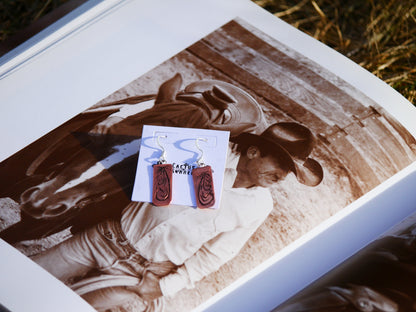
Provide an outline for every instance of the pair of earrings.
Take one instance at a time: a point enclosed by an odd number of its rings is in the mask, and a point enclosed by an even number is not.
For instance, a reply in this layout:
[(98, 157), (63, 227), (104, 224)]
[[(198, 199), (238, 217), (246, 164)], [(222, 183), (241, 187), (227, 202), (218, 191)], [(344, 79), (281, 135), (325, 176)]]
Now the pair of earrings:
[[(157, 143), (161, 149), (162, 153), (157, 163), (153, 165), (153, 186), (152, 201), (155, 206), (166, 206), (171, 202), (172, 196), (172, 178), (173, 168), (172, 164), (168, 164), (166, 158), (166, 151), (160, 143), (159, 138), (161, 137), (165, 138), (168, 136), (157, 136)], [(215, 202), (215, 195), (212, 174), (212, 170), (210, 166), (205, 164), (203, 158), (203, 151), (199, 145), (199, 140), (208, 141), (202, 138), (196, 138), (196, 146), (201, 153), (201, 156), (196, 160), (197, 167), (192, 170), (192, 175), (197, 207), (200, 208), (208, 208), (213, 206)]]

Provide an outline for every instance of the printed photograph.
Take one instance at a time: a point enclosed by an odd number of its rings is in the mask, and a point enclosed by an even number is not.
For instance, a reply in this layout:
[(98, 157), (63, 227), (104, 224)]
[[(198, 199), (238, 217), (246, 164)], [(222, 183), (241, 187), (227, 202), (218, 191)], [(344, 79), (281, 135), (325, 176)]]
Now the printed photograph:
[(274, 312), (304, 311), (329, 311), (351, 311), (360, 312), (373, 311), (396, 312), (407, 312), (416, 311), (416, 289), (414, 285), (416, 270), (416, 250), (415, 246), (416, 234), (416, 216), (413, 215), (398, 225), (386, 235), (378, 239), (317, 281), (313, 283), (295, 296), (275, 309)]
[[(331, 72), (250, 25), (240, 18), (236, 18), (153, 69), (110, 95), (4, 161), (0, 165), (0, 237), (66, 284), (99, 311), (187, 311), (196, 307), (405, 167), (416, 160), (416, 139), (378, 104)], [(229, 131), (230, 137), (220, 205), (218, 209), (188, 207), (179, 205), (155, 206), (150, 203), (131, 201), (143, 125), (195, 128)], [(150, 179), (145, 171), (142, 178)]]

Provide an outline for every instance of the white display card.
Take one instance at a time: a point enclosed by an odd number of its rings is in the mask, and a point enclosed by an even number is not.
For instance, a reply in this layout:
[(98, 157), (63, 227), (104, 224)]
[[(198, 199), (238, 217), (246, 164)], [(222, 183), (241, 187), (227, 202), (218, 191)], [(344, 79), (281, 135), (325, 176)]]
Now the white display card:
[(203, 153), (203, 159), (206, 165), (211, 166), (213, 175), (214, 189), (216, 199), (213, 208), (219, 207), (229, 140), (229, 131), (224, 131), (188, 128), (153, 126), (145, 125), (143, 128), (139, 156), (132, 197), (133, 201), (152, 202), (153, 165), (156, 164), (163, 152), (158, 143), (158, 136), (160, 145), (166, 150), (166, 162), (173, 165), (172, 189), (172, 199), (171, 204), (176, 204), (196, 207), (196, 202), (192, 177), (192, 168), (197, 167), (196, 161), (202, 155), (196, 144), (198, 138), (198, 144)]

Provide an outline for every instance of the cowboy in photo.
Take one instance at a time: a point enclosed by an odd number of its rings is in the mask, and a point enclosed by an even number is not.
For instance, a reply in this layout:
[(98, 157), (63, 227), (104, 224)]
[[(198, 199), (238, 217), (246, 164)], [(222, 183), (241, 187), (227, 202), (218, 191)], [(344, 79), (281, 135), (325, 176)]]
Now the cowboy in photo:
[[(137, 161), (143, 124), (152, 125), (192, 128), (199, 128), (230, 131), (232, 137), (247, 131), (260, 132), (267, 127), (260, 106), (254, 98), (242, 89), (224, 81), (214, 80), (200, 80), (191, 83), (182, 88), (183, 78), (178, 73), (160, 85), (157, 94), (128, 97), (118, 101), (104, 104), (97, 109), (88, 110), (64, 125), (64, 130), (59, 128), (39, 144), (40, 154), (32, 152), (29, 156), (38, 155), (32, 160), (17, 156), (18, 162), (0, 168), (1, 176), (10, 176), (3, 191), (2, 197), (10, 197), (20, 205), (21, 220), (0, 232), (0, 237), (11, 244), (25, 240), (43, 238), (70, 227), (73, 234), (109, 218), (119, 218), (121, 212), (130, 201)], [(22, 178), (16, 174), (17, 169), (25, 171)]]
[(273, 201), (268, 187), (283, 182), (288, 174), (294, 174), (300, 183), (310, 186), (316, 186), (323, 180), (323, 171), (321, 166), (316, 160), (309, 158), (315, 143), (312, 133), (304, 126), (294, 122), (275, 123), (259, 135), (248, 133), (243, 133), (233, 138), (229, 146), (221, 200), (219, 209), (200, 209), (179, 205), (172, 205), (165, 207), (154, 206), (150, 203), (132, 202), (124, 209), (119, 220), (108, 220), (79, 233), (58, 245), (31, 258), (62, 281), (68, 284), (97, 310), (102, 311), (134, 303), (136, 311), (157, 311), (161, 309), (165, 297), (172, 296), (183, 288), (194, 288), (195, 283), (216, 270), (236, 256), (244, 245), (273, 210)]

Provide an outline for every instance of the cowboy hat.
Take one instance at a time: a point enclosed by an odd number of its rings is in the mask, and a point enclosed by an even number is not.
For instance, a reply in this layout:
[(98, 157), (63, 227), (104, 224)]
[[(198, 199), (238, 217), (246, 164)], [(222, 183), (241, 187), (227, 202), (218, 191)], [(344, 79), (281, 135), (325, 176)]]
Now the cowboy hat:
[(272, 146), (274, 151), (280, 154), (284, 154), (286, 159), (289, 161), (289, 168), (295, 175), (300, 183), (309, 186), (317, 186), (323, 180), (323, 170), (318, 161), (308, 157), (312, 151), (315, 145), (315, 138), (309, 129), (299, 123), (291, 122), (279, 122), (268, 127), (261, 135), (257, 135), (249, 133), (244, 133), (238, 137), (238, 141), (243, 142), (247, 140), (258, 142), (259, 145), (267, 145)]

